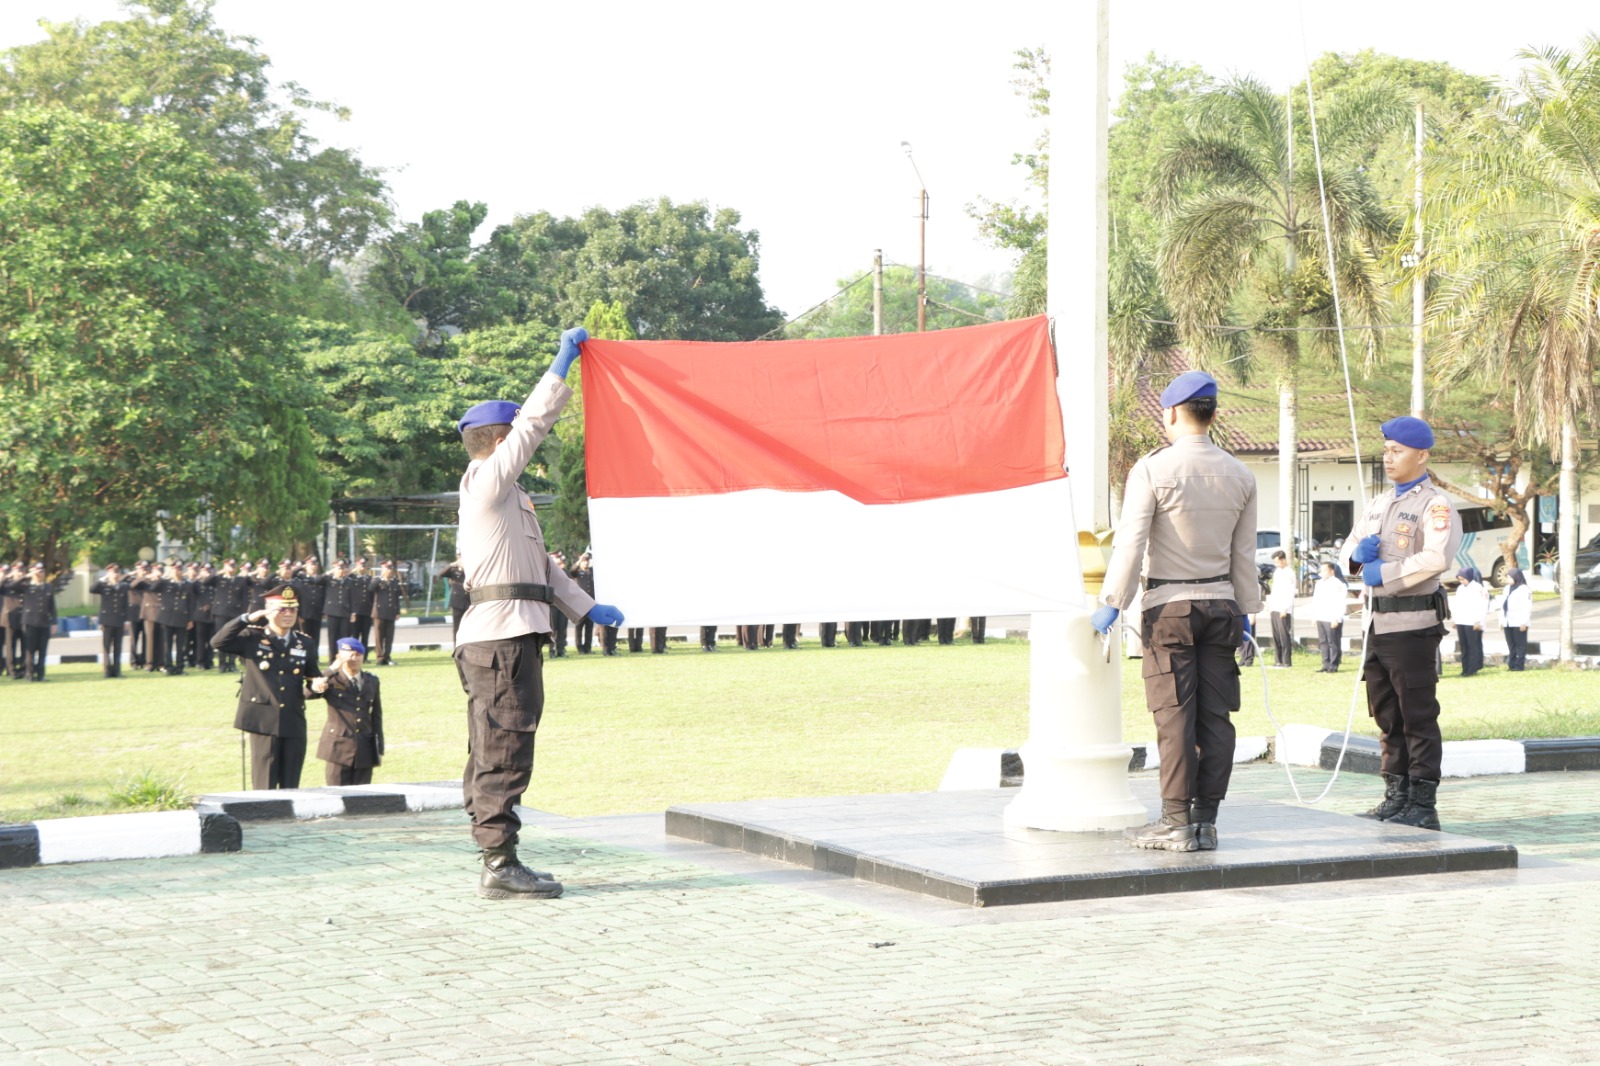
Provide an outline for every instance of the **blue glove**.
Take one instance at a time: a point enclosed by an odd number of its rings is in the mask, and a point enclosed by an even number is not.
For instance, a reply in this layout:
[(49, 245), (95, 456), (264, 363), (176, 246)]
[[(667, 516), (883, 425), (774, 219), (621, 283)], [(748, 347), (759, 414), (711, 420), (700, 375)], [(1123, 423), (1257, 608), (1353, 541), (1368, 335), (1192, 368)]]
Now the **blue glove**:
[(1243, 634), (1247, 637), (1253, 637), (1253, 621), (1251, 617), (1247, 615), (1242, 617), (1243, 627)]
[(1368, 565), (1364, 565), (1361, 574), (1362, 579), (1365, 585), (1371, 587), (1381, 586), (1384, 582), (1381, 564), (1374, 562)]
[(619, 627), (625, 620), (622, 612), (613, 606), (597, 603), (589, 611), (587, 617), (596, 624), (604, 626)]
[(1369, 535), (1361, 540), (1350, 556), (1354, 562), (1365, 564), (1379, 561), (1379, 535)]
[(580, 356), (580, 346), (590, 338), (584, 327), (576, 327), (562, 333), (557, 354), (550, 371), (557, 376), (565, 379), (572, 364)]
[(1093, 628), (1102, 635), (1108, 635), (1112, 626), (1120, 615), (1120, 610), (1110, 606), (1101, 606), (1091, 616), (1090, 623)]

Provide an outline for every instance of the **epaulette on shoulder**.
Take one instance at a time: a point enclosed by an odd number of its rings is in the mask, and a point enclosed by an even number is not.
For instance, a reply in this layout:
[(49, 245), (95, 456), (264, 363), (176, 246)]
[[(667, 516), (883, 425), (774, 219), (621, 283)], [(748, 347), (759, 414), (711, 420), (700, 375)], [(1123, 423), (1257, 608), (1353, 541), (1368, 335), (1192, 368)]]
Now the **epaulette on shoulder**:
[(1170, 448), (1170, 444), (1162, 444), (1144, 454), (1141, 458), (1149, 458), (1154, 456), (1161, 452)]

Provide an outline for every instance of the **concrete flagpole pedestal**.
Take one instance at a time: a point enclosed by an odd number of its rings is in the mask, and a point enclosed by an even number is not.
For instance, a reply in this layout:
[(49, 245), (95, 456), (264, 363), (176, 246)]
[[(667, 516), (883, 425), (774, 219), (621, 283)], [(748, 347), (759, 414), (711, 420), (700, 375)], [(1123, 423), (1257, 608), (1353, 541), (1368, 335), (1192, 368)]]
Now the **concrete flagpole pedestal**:
[[(1025, 774), (1021, 792), (1004, 810), (1006, 826), (1075, 832), (1110, 831), (1144, 823), (1148, 813), (1132, 793), (1127, 772), (1132, 750), (1122, 739), (1119, 647), (1107, 663), (1099, 637), (1087, 622), (1103, 578), (1105, 556), (1095, 531), (1109, 528), (1107, 304), (1107, 228), (1108, 0), (1095, 3), (1057, 7), (1046, 35), (1052, 62), (1048, 309), (1054, 323), (1067, 457), (1086, 599), (1084, 612), (1033, 615), (1030, 660), (1030, 734), (1021, 751)], [(1069, 531), (1063, 531), (1063, 550), (1073, 550)]]

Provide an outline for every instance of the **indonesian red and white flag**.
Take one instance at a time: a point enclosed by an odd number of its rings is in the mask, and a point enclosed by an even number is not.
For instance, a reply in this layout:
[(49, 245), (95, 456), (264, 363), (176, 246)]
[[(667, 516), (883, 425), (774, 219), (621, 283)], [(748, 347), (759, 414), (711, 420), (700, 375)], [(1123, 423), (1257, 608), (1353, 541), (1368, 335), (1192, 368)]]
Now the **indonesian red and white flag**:
[(1083, 606), (1053, 355), (1046, 318), (914, 334), (772, 342), (588, 341), (582, 355), (587, 486), (595, 571), (602, 598), (621, 607), (631, 625), (838, 621), (1062, 611)]

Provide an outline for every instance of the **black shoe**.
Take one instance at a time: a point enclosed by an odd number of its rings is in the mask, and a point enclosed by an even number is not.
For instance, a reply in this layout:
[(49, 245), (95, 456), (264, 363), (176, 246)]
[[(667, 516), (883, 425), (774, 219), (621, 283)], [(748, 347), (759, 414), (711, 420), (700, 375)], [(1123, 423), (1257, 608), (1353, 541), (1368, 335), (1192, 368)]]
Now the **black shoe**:
[(1181, 813), (1177, 815), (1166, 815), (1138, 829), (1128, 829), (1124, 831), (1125, 841), (1134, 847), (1144, 849), (1189, 852), (1200, 850), (1195, 826), (1188, 823), (1186, 814)]
[(1385, 798), (1377, 805), (1365, 812), (1361, 813), (1359, 817), (1381, 821), (1391, 820), (1407, 806), (1409, 791), (1409, 785), (1407, 776), (1382, 773), (1385, 784)]
[(552, 879), (548, 873), (531, 870), (518, 861), (514, 845), (483, 849), (484, 866), (477, 891), (478, 896), (490, 899), (551, 899), (560, 897), (564, 890), (562, 884)]
[(1436, 793), (1438, 782), (1410, 778), (1407, 801), (1403, 809), (1386, 820), (1392, 825), (1405, 825), (1437, 831), (1441, 828), (1436, 809)]
[(1197, 845), (1197, 850), (1217, 850), (1217, 834), (1216, 829), (1217, 807), (1203, 805), (1197, 800), (1190, 811), (1190, 823), (1194, 826)]

